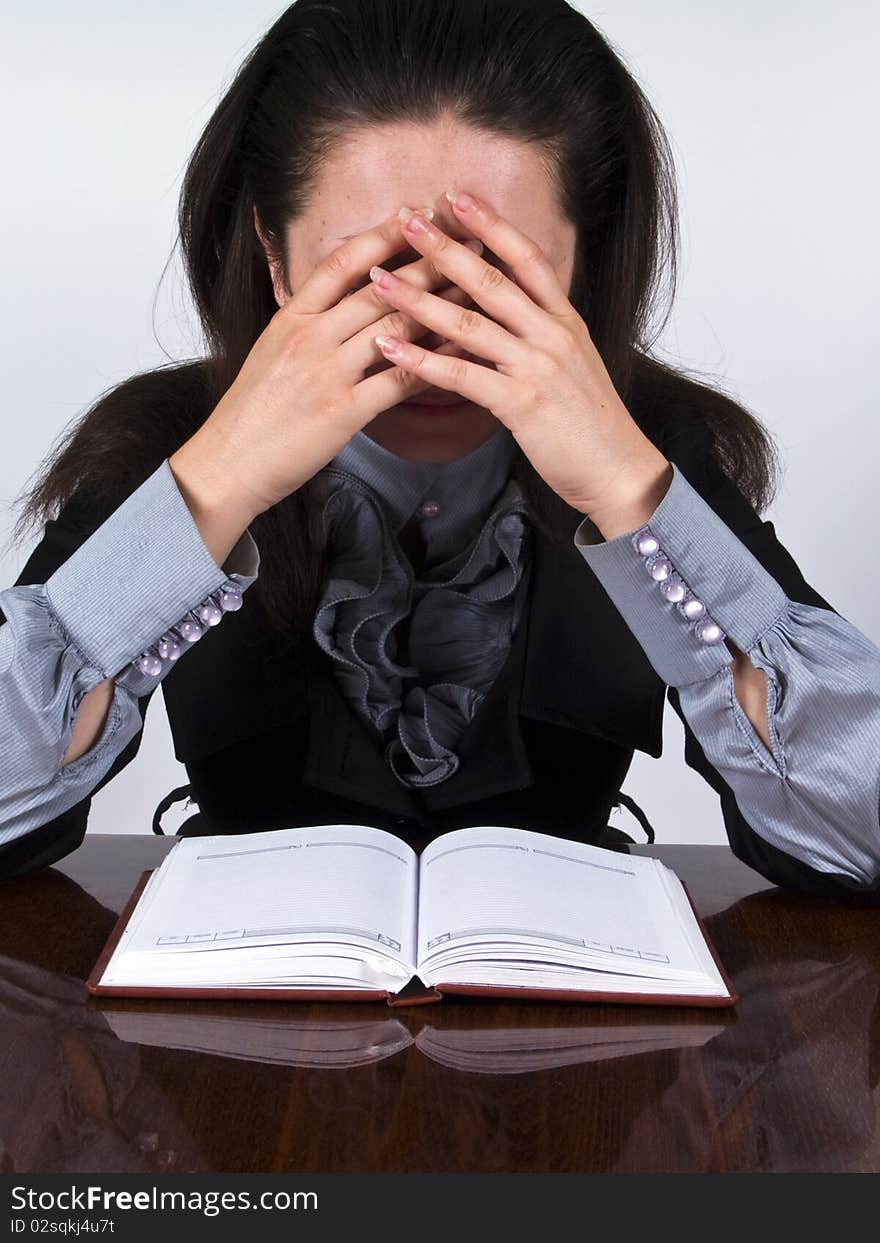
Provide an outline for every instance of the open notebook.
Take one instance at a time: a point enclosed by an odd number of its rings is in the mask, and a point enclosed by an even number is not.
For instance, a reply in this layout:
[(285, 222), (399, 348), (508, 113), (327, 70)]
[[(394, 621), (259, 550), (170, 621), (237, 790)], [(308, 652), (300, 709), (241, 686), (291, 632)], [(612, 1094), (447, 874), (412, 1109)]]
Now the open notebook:
[(142, 875), (85, 986), (96, 995), (387, 1000), (392, 1005), (439, 1000), (444, 993), (724, 1007), (738, 1000), (681, 880), (662, 862), (511, 827), (473, 827), (442, 834), (419, 855), (389, 832), (363, 825), (323, 825), (265, 832), (183, 838), (172, 847), (159, 867)]

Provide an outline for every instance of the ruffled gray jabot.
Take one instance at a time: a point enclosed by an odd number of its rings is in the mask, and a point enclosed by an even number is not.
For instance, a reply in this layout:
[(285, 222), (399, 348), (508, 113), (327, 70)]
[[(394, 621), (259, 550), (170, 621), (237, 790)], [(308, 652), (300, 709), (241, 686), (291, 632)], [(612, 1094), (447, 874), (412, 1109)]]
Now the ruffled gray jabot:
[(517, 588), (531, 543), (522, 490), (512, 477), (506, 481), (474, 541), (453, 556), (428, 567), (417, 577), (394, 532), (377, 493), (356, 476), (329, 465), (313, 478), (313, 493), (320, 505), (328, 566), (312, 629), (317, 643), (333, 660), (338, 686), (357, 713), (384, 736), (386, 761), (402, 784), (412, 787), (435, 785), (449, 778), (460, 764), (454, 748), (466, 725), (471, 721), (506, 659), (518, 618)]

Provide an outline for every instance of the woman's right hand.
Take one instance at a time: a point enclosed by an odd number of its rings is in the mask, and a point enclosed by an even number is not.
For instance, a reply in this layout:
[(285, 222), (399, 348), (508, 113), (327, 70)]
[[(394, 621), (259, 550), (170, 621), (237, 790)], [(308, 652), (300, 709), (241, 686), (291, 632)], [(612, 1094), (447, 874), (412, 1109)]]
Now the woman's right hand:
[[(373, 339), (379, 333), (415, 340), (429, 332), (423, 325), (383, 302), (368, 274), (372, 266), (409, 247), (396, 215), (348, 240), (321, 261), (303, 284), (273, 316), (247, 356), (239, 374), (203, 425), (169, 460), (190, 501), (207, 508), (209, 496), (225, 497), (245, 523), (298, 489), (332, 459), (351, 437), (379, 413), (428, 386), (389, 364)], [(422, 258), (398, 270), (412, 283), (464, 306), (471, 299)], [(451, 342), (436, 351), (452, 351)]]

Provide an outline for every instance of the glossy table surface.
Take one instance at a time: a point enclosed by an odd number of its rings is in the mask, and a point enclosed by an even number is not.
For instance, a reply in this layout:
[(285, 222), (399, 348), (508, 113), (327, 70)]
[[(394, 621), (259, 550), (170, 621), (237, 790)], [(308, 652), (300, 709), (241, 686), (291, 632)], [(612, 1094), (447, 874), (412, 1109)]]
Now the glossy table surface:
[(633, 853), (657, 855), (685, 881), (741, 1000), (731, 1010), (445, 999), (441, 1004), (394, 1009), (378, 1004), (116, 1000), (89, 997), (83, 984), (141, 872), (159, 863), (175, 837), (88, 835), (81, 848), (50, 869), (0, 885), (0, 1169), (7, 1172), (640, 1171), (880, 1171), (880, 911), (778, 890), (719, 846), (633, 846)]

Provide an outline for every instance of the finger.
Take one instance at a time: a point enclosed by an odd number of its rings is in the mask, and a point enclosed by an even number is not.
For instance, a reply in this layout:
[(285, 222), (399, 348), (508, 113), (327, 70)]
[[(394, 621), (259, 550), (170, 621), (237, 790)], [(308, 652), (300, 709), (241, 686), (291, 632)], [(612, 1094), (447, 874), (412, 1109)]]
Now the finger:
[[(321, 338), (329, 344), (340, 345), (388, 314), (388, 303), (377, 291), (368, 271), (363, 274), (364, 287), (343, 298), (340, 303), (321, 317)], [(419, 257), (413, 261), (396, 268), (395, 272), (405, 277), (416, 287), (423, 290), (449, 288), (451, 283), (427, 258)], [(468, 247), (473, 252), (482, 251), (482, 243), (477, 239), (468, 239)], [(373, 335), (380, 330), (377, 326)]]
[(564, 316), (572, 313), (573, 309), (551, 263), (537, 243), (475, 195), (448, 191), (445, 196), (451, 204), (455, 217), (480, 239), (512, 272), (515, 281), (539, 307), (555, 316)]
[[(477, 305), (519, 337), (537, 341), (546, 333), (548, 321), (546, 308), (531, 297), (529, 292), (496, 267), (474, 254), (416, 211), (403, 221), (402, 229), (414, 247), (430, 260), (451, 282), (459, 285), (470, 293)], [(520, 235), (535, 264), (547, 263), (534, 243)], [(525, 278), (529, 264), (525, 263), (521, 249), (510, 269), (514, 272), (517, 263)], [(505, 245), (505, 239), (501, 236), (498, 244)], [(556, 280), (554, 272), (549, 268), (552, 279)], [(535, 281), (531, 278), (530, 285), (535, 288)], [(569, 312), (573, 310), (565, 299)]]
[[(389, 272), (377, 266), (371, 269), (371, 275), (381, 296), (405, 315), (425, 325), (441, 335), (462, 345), (468, 353), (493, 362), (500, 367), (513, 372), (528, 367), (531, 348), (504, 328), (469, 307), (461, 309), (431, 292), (419, 289), (396, 273)], [(392, 329), (389, 333), (380, 329), (381, 335), (401, 336)]]
[[(431, 327), (402, 310), (393, 310), (384, 299), (381, 303), (384, 312), (378, 320), (374, 318), (363, 330), (338, 347), (336, 357), (341, 371), (353, 381), (372, 364), (385, 362), (375, 340), (376, 335), (390, 335), (414, 341), (431, 332)], [(455, 286), (448, 286), (441, 291), (432, 295), (455, 316), (461, 314), (461, 309), (470, 303), (470, 296), (464, 291)], [(441, 333), (444, 337), (450, 334)]]
[(416, 344), (385, 336), (380, 346), (384, 357), (395, 364), (395, 369), (403, 371), (427, 384), (458, 393), (464, 398), (495, 412), (512, 407), (516, 396), (516, 381), (500, 372), (454, 355), (445, 356), (441, 350), (428, 351)]
[[(430, 288), (449, 284), (446, 277), (433, 266), (429, 260), (417, 254), (414, 259), (410, 257), (406, 265), (402, 266), (394, 260), (389, 261), (388, 268), (406, 274), (423, 288)], [(346, 296), (354, 295), (363, 290), (369, 292), (370, 278), (368, 273), (361, 274), (358, 284), (347, 292)], [(483, 252), (483, 244), (477, 239), (467, 239), (464, 244), (478, 254)], [(351, 304), (346, 304), (348, 310)], [(331, 315), (336, 308), (332, 308)]]
[[(354, 407), (360, 417), (362, 426), (379, 413), (430, 387), (432, 382), (427, 378), (399, 368), (390, 358), (384, 359), (381, 350), (374, 343), (374, 349), (379, 357), (391, 364), (382, 371), (365, 378), (355, 385), (352, 391)], [(457, 357), (457, 345), (453, 342), (447, 342), (432, 352), (441, 357)]]
[(439, 270), (450, 283), (458, 285), (469, 292), (477, 305), (493, 319), (520, 337), (536, 338), (547, 316), (525, 291), (498, 269), (430, 222), (420, 213), (412, 213), (402, 225), (403, 232), (413, 246)]
[(399, 218), (395, 215), (387, 218), (375, 226), (356, 234), (335, 248), (319, 262), (303, 283), (281, 309), (283, 319), (295, 315), (314, 315), (335, 307), (360, 280), (371, 265), (406, 249), (405, 240), (401, 238)]

